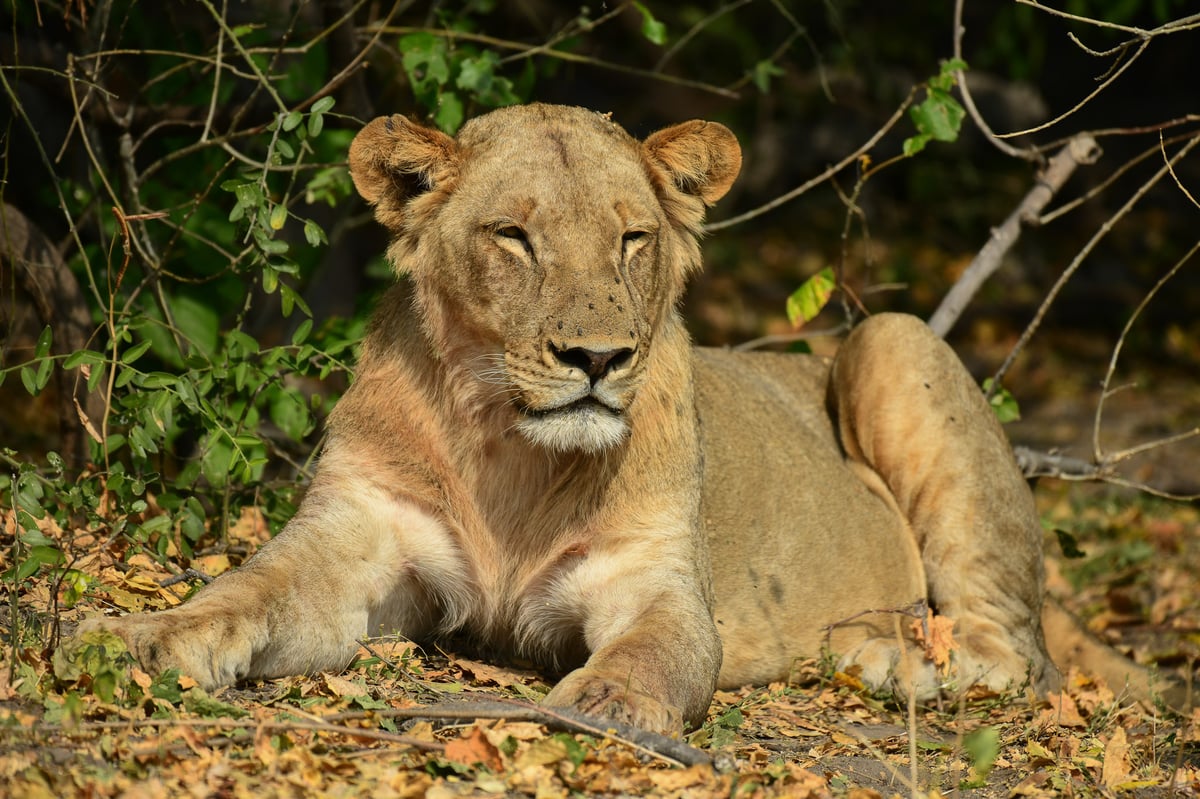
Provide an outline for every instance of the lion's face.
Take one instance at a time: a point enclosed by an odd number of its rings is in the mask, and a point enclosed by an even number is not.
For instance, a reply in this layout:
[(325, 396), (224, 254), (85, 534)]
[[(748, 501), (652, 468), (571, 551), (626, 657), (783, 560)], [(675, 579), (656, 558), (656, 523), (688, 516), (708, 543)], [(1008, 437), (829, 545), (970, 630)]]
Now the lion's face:
[(598, 452), (621, 442), (628, 432), (627, 417), (660, 326), (672, 312), (688, 272), (699, 263), (695, 239), (704, 206), (724, 194), (740, 166), (740, 152), (729, 130), (711, 123), (684, 123), (639, 143), (605, 117), (582, 109), (534, 105), (494, 111), (467, 124), (456, 141), (397, 117), (376, 120), (360, 133), (351, 149), (351, 170), (360, 192), (377, 207), (377, 215), (396, 235), (391, 253), (398, 266), (411, 272), (418, 287), (425, 322), (437, 347), (466, 365), (494, 396), (516, 410), (518, 429), (531, 441), (552, 450)]

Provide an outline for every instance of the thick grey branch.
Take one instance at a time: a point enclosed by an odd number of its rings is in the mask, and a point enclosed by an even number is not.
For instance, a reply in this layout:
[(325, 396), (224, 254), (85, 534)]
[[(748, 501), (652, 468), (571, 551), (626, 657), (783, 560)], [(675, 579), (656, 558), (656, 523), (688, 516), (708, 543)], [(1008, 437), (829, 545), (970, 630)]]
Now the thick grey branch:
[(1069, 456), (1038, 451), (1024, 446), (1014, 446), (1013, 451), (1018, 466), (1026, 478), (1045, 476), (1064, 479), (1085, 480), (1101, 479), (1106, 473), (1106, 469), (1089, 461)]

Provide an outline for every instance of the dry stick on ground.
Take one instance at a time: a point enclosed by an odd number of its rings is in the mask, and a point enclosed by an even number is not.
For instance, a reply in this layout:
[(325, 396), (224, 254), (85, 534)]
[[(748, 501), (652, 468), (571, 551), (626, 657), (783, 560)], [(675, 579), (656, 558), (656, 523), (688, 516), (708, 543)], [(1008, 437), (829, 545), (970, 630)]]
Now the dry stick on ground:
[(565, 709), (551, 708), (522, 701), (492, 696), (487, 700), (458, 701), (412, 707), (372, 711), (352, 711), (322, 717), (324, 721), (342, 721), (369, 718), (463, 720), (499, 719), (540, 723), (550, 728), (572, 733), (581, 733), (598, 736), (630, 746), (643, 753), (679, 766), (712, 765), (712, 759), (708, 754), (679, 740), (611, 720), (593, 718)]
[(1022, 224), (1036, 224), (1040, 213), (1080, 165), (1094, 163), (1099, 155), (1100, 150), (1093, 136), (1085, 133), (1073, 137), (1048, 163), (1039, 175), (1036, 183), (1000, 227), (993, 229), (991, 236), (944, 298), (928, 322), (930, 327), (938, 336), (945, 337), (984, 282), (999, 268), (1005, 255), (1019, 239)]
[[(533, 722), (566, 732), (593, 735), (629, 746), (644, 754), (677, 766), (712, 765), (712, 758), (706, 753), (682, 741), (609, 720), (591, 718), (565, 709), (553, 709), (516, 700), (495, 697), (484, 701), (460, 701), (383, 710), (357, 711), (318, 716), (289, 707), (286, 712), (305, 715), (306, 720), (200, 719), (148, 719), (108, 722), (81, 722), (70, 729), (77, 732), (97, 730), (180, 727), (287, 731), (298, 730), (368, 739), (404, 745), (425, 751), (443, 752), (446, 744), (379, 730), (346, 726), (335, 722), (388, 719), (409, 719), (459, 721), (490, 719)], [(35, 734), (41, 731), (65, 729), (64, 725), (40, 724), (29, 728), (19, 728), (14, 731)]]

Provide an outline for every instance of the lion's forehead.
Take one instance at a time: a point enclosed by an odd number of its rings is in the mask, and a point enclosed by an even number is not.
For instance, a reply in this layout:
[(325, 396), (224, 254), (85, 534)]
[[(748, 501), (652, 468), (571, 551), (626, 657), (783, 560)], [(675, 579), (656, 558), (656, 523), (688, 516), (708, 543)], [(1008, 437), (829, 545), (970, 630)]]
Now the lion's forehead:
[(636, 194), (640, 185), (644, 194), (649, 191), (649, 184), (638, 143), (619, 127), (595, 113), (581, 109), (554, 109), (567, 112), (544, 115), (520, 107), (505, 110), (497, 121), (495, 112), (479, 119), (489, 124), (465, 128), (458, 139), (465, 152), (464, 180), (487, 184), (493, 192), (539, 193), (551, 197), (592, 196), (603, 203), (608, 195), (621, 192)]

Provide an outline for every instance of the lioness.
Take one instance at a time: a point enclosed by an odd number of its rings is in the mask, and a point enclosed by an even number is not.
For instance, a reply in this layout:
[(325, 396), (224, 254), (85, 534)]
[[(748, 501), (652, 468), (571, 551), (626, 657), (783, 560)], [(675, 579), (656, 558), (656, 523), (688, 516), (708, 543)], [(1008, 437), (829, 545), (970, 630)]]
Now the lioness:
[(1042, 532), (1031, 497), (992, 411), (952, 351), (915, 318), (884, 313), (867, 319), (847, 338), (836, 359), (694, 348), (676, 309), (687, 278), (701, 264), (697, 240), (705, 207), (723, 197), (741, 168), (739, 143), (722, 124), (690, 120), (637, 141), (606, 116), (577, 108), (535, 104), (498, 110), (472, 120), (455, 139), (397, 116), (375, 119), (358, 134), (348, 154), (353, 182), (394, 238), (388, 253), (397, 270), (411, 276), (411, 295), (394, 290), (381, 304), (364, 345), (356, 380), (335, 409), (317, 474), (294, 520), (253, 558), (175, 610), (93, 621), (120, 634), (146, 669), (177, 667), (208, 688), (250, 678), (343, 669), (365, 635), (396, 632), (418, 640), (454, 631), (568, 672), (544, 701), (666, 732), (702, 721), (715, 688), (785, 679), (794, 660), (832, 649), (872, 687), (890, 683), (928, 697), (947, 683), (917, 646), (897, 640), (894, 610), (924, 599), (955, 622), (954, 685), (1053, 687), (1058, 677), (1044, 646)]

